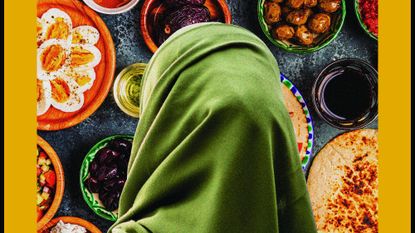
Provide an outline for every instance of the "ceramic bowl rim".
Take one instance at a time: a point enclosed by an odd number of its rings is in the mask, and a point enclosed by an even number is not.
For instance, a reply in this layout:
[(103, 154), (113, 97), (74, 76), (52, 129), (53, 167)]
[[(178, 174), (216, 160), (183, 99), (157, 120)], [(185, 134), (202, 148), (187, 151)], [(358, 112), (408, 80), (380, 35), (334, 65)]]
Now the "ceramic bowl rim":
[[(96, 207), (90, 201), (87, 196), (87, 192), (92, 195), (87, 188), (84, 183), (84, 178), (86, 178), (89, 172), (89, 167), (85, 168), (88, 164), (90, 162), (94, 159), (98, 150), (105, 146), (108, 142), (114, 139), (119, 138), (127, 138), (133, 140), (134, 136), (133, 135), (123, 134), (114, 134), (116, 135), (111, 135), (104, 138), (98, 142), (94, 144), (91, 148), (86, 154), (83, 160), (80, 168), (79, 179), (82, 196), (84, 200), (90, 209), (97, 215), (107, 220), (112, 221), (116, 221), (117, 217), (113, 214), (113, 216), (109, 216), (98, 213), (94, 208)], [(84, 171), (88, 171), (85, 175)], [(102, 209), (106, 209), (102, 206), (101, 207)]]
[(290, 47), (277, 40), (272, 37), (268, 30), (264, 19), (262, 10), (262, 6), (266, 0), (258, 0), (257, 8), (258, 22), (263, 33), (272, 44), (282, 49), (287, 52), (301, 54), (307, 54), (315, 52), (327, 46), (336, 39), (342, 30), (343, 26), (345, 22), (346, 14), (346, 4), (345, 0), (341, 0), (342, 4), (341, 15), (339, 19), (340, 23), (338, 24), (338, 28), (332, 33), (330, 38), (322, 43), (317, 45), (313, 47), (305, 48), (307, 47)]
[(112, 15), (116, 14), (120, 14), (126, 12), (130, 10), (135, 6), (137, 5), (140, 0), (131, 0), (126, 4), (116, 8), (110, 8), (104, 7), (98, 4), (93, 0), (84, 0), (84, 3), (88, 6), (95, 11), (100, 13)]
[(38, 135), (37, 138), (37, 144), (47, 155), (51, 160), (56, 177), (56, 186), (54, 195), (53, 200), (50, 206), (46, 212), (42, 217), (37, 223), (37, 228), (38, 230), (45, 226), (54, 216), (58, 210), (60, 206), (64, 194), (65, 184), (64, 170), (59, 157), (55, 151), (45, 139)]

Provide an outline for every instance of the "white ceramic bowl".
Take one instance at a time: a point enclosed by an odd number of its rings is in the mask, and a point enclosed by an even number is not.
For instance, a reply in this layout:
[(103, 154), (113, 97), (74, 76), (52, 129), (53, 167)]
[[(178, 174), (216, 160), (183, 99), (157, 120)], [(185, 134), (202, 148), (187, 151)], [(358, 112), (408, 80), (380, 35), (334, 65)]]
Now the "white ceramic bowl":
[(126, 4), (120, 7), (116, 8), (107, 8), (102, 6), (98, 4), (93, 0), (84, 0), (84, 3), (90, 7), (92, 9), (97, 12), (105, 14), (118, 14), (123, 13), (130, 10), (131, 9), (140, 1), (138, 0), (131, 0)]

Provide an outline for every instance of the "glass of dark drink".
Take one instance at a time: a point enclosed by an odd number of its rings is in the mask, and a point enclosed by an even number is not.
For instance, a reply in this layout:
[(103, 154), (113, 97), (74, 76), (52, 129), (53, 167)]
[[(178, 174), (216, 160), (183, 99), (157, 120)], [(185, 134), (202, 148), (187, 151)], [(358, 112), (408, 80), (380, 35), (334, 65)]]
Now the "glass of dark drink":
[(332, 126), (341, 129), (356, 129), (365, 127), (376, 119), (378, 114), (378, 71), (365, 61), (358, 59), (340, 59), (331, 63), (323, 69), (317, 78), (312, 89), (312, 98), (315, 110), (322, 119)]

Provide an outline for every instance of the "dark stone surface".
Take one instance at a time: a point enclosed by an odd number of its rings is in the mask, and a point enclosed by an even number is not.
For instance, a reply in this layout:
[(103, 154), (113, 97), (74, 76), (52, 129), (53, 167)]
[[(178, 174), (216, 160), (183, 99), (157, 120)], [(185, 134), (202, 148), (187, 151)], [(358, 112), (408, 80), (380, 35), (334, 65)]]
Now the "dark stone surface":
[[(346, 21), (342, 30), (337, 39), (325, 48), (312, 54), (303, 55), (291, 54), (280, 50), (269, 42), (262, 32), (258, 23), (256, 10), (257, 6), (257, 0), (246, 0), (242, 1), (228, 0), (233, 17), (233, 23), (245, 27), (263, 39), (276, 57), (281, 70), (298, 88), (306, 100), (313, 117), (315, 134), (314, 155), (327, 142), (342, 131), (332, 128), (321, 120), (315, 113), (310, 102), (311, 96), (311, 86), (317, 74), (326, 64), (336, 59), (349, 57), (360, 58), (367, 61), (377, 68), (377, 43), (363, 32), (359, 25), (354, 12), (352, 1), (348, 1)], [(65, 215), (82, 217), (97, 225), (104, 233), (112, 223), (94, 214), (89, 208), (82, 197), (79, 184), (79, 170), (84, 156), (95, 143), (107, 136), (115, 134), (133, 134), (138, 121), (124, 114), (117, 106), (111, 92), (101, 107), (89, 118), (77, 126), (64, 130), (52, 132), (38, 132), (42, 137), (47, 140), (56, 151), (60, 157), (64, 168), (66, 181), (64, 197), (57, 216)], [(147, 48), (140, 34), (139, 23), (140, 12), (142, 1), (132, 10), (120, 15), (101, 15), (112, 34), (116, 49), (116, 74), (127, 65), (138, 62), (148, 62), (152, 54)], [(372, 128), (377, 128), (377, 121), (368, 126)]]

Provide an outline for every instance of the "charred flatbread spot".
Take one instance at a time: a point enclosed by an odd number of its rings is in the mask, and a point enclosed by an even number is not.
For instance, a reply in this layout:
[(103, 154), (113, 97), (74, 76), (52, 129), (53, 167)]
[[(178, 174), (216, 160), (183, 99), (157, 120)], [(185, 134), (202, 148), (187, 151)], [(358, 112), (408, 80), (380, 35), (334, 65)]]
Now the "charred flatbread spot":
[(353, 160), (353, 164), (354, 163), (361, 161), (368, 156), (368, 153), (363, 154), (365, 155), (359, 156), (355, 156), (357, 157)]

